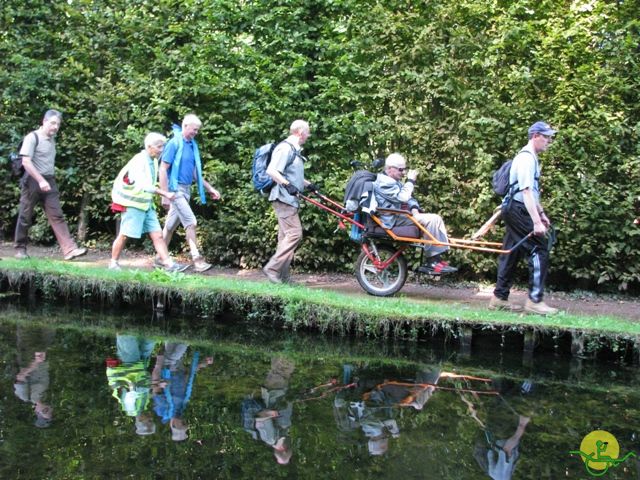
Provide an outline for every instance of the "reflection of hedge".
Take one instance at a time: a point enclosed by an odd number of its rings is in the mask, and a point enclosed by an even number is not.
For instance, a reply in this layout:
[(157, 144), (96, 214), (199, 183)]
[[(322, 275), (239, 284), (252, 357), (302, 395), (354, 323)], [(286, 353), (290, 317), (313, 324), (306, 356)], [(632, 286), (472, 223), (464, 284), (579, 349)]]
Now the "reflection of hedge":
[[(208, 174), (225, 196), (220, 205), (201, 209), (202, 238), (209, 258), (218, 263), (256, 267), (268, 257), (275, 241), (275, 225), (267, 204), (250, 190), (249, 171), (253, 148), (283, 135), (292, 118), (307, 117), (314, 128), (308, 146), (308, 176), (339, 198), (353, 158), (366, 160), (398, 150), (421, 172), (418, 195), (429, 210), (442, 212), (453, 234), (470, 234), (488, 215), (497, 202), (490, 189), (490, 172), (525, 143), (527, 125), (544, 118), (560, 129), (556, 144), (542, 157), (545, 205), (560, 232), (551, 274), (558, 286), (575, 279), (590, 285), (601, 283), (624, 289), (640, 280), (639, 230), (633, 226), (632, 197), (638, 190), (638, 24), (634, 2), (489, 2), (474, 0), (451, 2), (374, 1), (370, 0), (239, 2), (221, 0), (170, 2), (47, 2), (36, 0), (27, 5), (12, 0), (0, 21), (0, 76), (3, 87), (0, 144), (6, 150), (34, 125), (48, 106), (59, 107), (66, 115), (59, 141), (59, 167), (66, 212), (93, 239), (114, 234), (107, 208), (110, 183), (120, 167), (139, 147), (147, 130), (166, 130), (187, 111), (196, 111), (204, 121), (200, 141)], [(355, 252), (324, 214), (310, 208), (302, 213), (308, 237), (298, 256), (299, 265), (308, 269), (348, 269)], [(492, 256), (458, 253), (456, 258), (469, 274), (492, 277), (496, 261)], [(5, 236), (11, 235), (18, 190), (16, 186), (1, 191), (0, 226)], [(42, 222), (34, 230), (35, 239), (48, 240), (49, 230)]]

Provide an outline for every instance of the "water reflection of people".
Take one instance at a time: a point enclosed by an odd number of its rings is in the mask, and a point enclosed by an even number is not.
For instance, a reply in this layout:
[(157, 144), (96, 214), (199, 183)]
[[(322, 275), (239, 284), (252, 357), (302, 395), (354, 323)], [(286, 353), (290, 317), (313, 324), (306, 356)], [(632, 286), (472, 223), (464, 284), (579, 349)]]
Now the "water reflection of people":
[(481, 399), (477, 395), (472, 398), (465, 394), (461, 394), (461, 398), (466, 405), (471, 416), (481, 428), (483, 437), (477, 441), (474, 451), (474, 457), (483, 471), (491, 478), (495, 480), (507, 480), (511, 479), (520, 456), (520, 441), (531, 418), (518, 413), (507, 400), (506, 396), (508, 383), (503, 382), (491, 383), (497, 394), (494, 398), (489, 399), (485, 418), (484, 411), (480, 411)]
[(145, 411), (150, 404), (151, 384), (151, 375), (148, 369), (152, 352), (155, 346), (155, 340), (139, 336), (117, 334), (116, 339), (117, 359), (107, 359), (106, 373), (109, 385), (112, 390), (113, 397), (117, 399), (124, 413), (128, 416), (135, 417), (136, 435), (150, 435), (155, 433), (156, 427), (151, 414)]
[(28, 329), (18, 326), (17, 333), (17, 361), (19, 369), (14, 386), (14, 392), (16, 396), (25, 402), (32, 403), (36, 417), (35, 426), (39, 428), (48, 428), (53, 420), (53, 407), (46, 401), (46, 393), (50, 385), (49, 364), (47, 357), (47, 350), (50, 346), (55, 336), (54, 330), (44, 327), (32, 327)]
[(261, 399), (256, 399), (251, 396), (242, 401), (242, 420), (243, 428), (255, 438), (262, 441), (273, 449), (274, 456), (278, 464), (285, 465), (289, 463), (293, 453), (289, 436), (289, 429), (291, 425), (293, 402), (287, 399), (287, 392), (290, 379), (294, 371), (294, 364), (291, 360), (281, 357), (274, 357), (271, 361), (271, 368), (261, 389)]
[(157, 356), (155, 366), (152, 373), (154, 410), (163, 424), (169, 424), (172, 441), (182, 441), (188, 438), (188, 425), (183, 416), (188, 403), (191, 397), (197, 371), (213, 363), (213, 357), (207, 357), (203, 362), (199, 362), (200, 358), (199, 351), (194, 351), (191, 364), (187, 369), (184, 360), (188, 348), (188, 344), (165, 342), (162, 352)]
[[(355, 390), (360, 399), (353, 401), (348, 401), (345, 397), (354, 395), (346, 390), (340, 391), (334, 401), (334, 415), (341, 430), (354, 430), (359, 427), (367, 439), (367, 447), (369, 454), (374, 456), (383, 455), (389, 450), (389, 438), (399, 438), (400, 430), (395, 417), (399, 408), (411, 408), (418, 411), (422, 410), (435, 390), (440, 374), (439, 370), (417, 372), (415, 382), (405, 382), (388, 380), (372, 385), (371, 381), (359, 380), (359, 387)], [(351, 380), (351, 367), (345, 365), (343, 383), (348, 384)]]
[(493, 480), (506, 480), (511, 479), (517, 462), (520, 456), (519, 447), (520, 440), (531, 418), (520, 415), (518, 418), (518, 424), (514, 433), (508, 439), (494, 439), (492, 432), (488, 429), (484, 430), (486, 438), (486, 445), (477, 445), (474, 455), (480, 466)]

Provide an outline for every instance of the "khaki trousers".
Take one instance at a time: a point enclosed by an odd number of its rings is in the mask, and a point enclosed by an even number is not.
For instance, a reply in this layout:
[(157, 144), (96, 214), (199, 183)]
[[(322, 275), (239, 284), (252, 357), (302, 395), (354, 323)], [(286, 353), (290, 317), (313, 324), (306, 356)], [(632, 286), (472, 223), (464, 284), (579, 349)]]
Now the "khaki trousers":
[(283, 281), (287, 281), (289, 277), (289, 268), (294, 256), (295, 250), (302, 240), (303, 232), (297, 208), (276, 200), (271, 203), (277, 217), (279, 226), (278, 235), (278, 243), (274, 254), (263, 269)]

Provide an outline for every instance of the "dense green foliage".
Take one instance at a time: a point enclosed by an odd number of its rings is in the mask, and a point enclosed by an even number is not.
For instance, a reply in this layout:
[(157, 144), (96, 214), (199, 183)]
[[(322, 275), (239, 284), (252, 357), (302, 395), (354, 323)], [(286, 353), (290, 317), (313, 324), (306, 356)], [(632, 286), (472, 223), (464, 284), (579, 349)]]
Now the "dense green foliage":
[[(85, 241), (104, 240), (113, 234), (113, 220), (108, 210), (110, 185), (118, 170), (140, 147), (144, 133), (150, 130), (170, 131), (170, 124), (193, 110), (204, 122), (199, 139), (208, 178), (224, 193), (222, 202), (197, 209), (206, 255), (216, 263), (255, 268), (267, 259), (275, 244), (275, 222), (267, 203), (253, 192), (248, 178), (254, 148), (284, 135), (291, 119), (308, 118), (314, 131), (307, 145), (307, 176), (340, 199), (353, 159), (368, 160), (400, 150), (421, 173), (417, 195), (428, 210), (442, 213), (452, 234), (466, 236), (481, 224), (498, 202), (490, 187), (491, 172), (526, 143), (526, 128), (542, 118), (561, 130), (553, 147), (542, 157), (545, 208), (560, 233), (552, 261), (551, 280), (562, 287), (575, 282), (625, 289), (640, 284), (640, 230), (632, 225), (632, 200), (639, 190), (638, 42), (640, 29), (638, 0), (548, 1), (461, 0), (454, 2), (420, 2), (405, 0), (312, 0), (233, 1), (229, 0), (137, 1), (110, 0), (55, 2), (4, 2), (0, 22), (0, 145), (4, 156), (51, 106), (63, 110), (66, 118), (59, 136), (59, 174), (65, 210)], [(334, 234), (335, 222), (313, 207), (303, 209), (306, 238), (297, 258), (298, 268), (349, 270), (356, 251), (344, 234)], [(497, 260), (493, 256), (456, 251), (454, 261), (464, 264), (464, 274), (492, 278)], [(16, 214), (18, 185), (7, 177), (0, 199), (6, 207), (0, 214), (2, 235), (11, 236)], [(35, 241), (49, 241), (52, 236), (42, 216), (31, 233)]]

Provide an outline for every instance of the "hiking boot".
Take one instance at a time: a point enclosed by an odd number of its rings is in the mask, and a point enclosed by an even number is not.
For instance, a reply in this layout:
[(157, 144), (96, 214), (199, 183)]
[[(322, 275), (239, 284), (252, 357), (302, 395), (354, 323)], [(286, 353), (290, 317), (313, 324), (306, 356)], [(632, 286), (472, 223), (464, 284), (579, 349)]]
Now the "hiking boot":
[(282, 279), (279, 278), (274, 274), (264, 268), (262, 270), (263, 273), (268, 279), (271, 283), (279, 284), (283, 283)]
[(558, 313), (558, 309), (549, 306), (544, 302), (542, 301), (535, 303), (529, 299), (527, 299), (524, 306), (524, 309), (526, 312), (540, 315), (553, 315)]
[(117, 260), (111, 259), (109, 264), (108, 269), (114, 271), (121, 271), (122, 269), (120, 265)]
[(500, 299), (494, 295), (491, 299), (489, 303), (489, 310), (502, 310), (516, 312), (522, 311), (523, 309), (522, 305), (512, 303), (507, 300)]
[(17, 250), (14, 256), (16, 259), (23, 260), (28, 259), (30, 258), (26, 251), (27, 250), (20, 249), (18, 250)]
[(204, 272), (208, 270), (212, 267), (212, 265), (206, 262), (202, 256), (200, 256), (195, 258), (193, 263), (194, 267), (194, 271), (200, 273)]
[(77, 247), (68, 253), (64, 256), (64, 260), (68, 261), (78, 257), (86, 254), (87, 252), (87, 248), (83, 247)]
[(416, 270), (420, 273), (431, 275), (438, 275), (452, 273), (457, 272), (457, 268), (449, 265), (448, 262), (440, 260), (433, 260), (421, 266)]
[(164, 266), (162, 267), (165, 271), (170, 273), (181, 272), (185, 271), (190, 265), (186, 264), (182, 264), (174, 261), (170, 266)]

